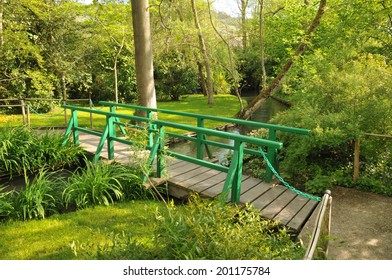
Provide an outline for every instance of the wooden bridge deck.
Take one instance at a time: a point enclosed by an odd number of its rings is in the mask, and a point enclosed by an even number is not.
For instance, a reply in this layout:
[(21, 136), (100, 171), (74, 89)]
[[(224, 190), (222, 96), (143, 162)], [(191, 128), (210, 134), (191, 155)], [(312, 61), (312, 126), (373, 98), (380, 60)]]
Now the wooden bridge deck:
[[(313, 213), (319, 203), (316, 201), (305, 198), (280, 185), (263, 182), (262, 180), (245, 175), (242, 178), (240, 203), (244, 204), (248, 203), (259, 209), (262, 217), (276, 221), (299, 233), (303, 227)], [(185, 198), (191, 193), (196, 192), (205, 197), (213, 198), (220, 195), (226, 178), (226, 173), (214, 170), (191, 163), (176, 159), (168, 162), (166, 168), (167, 174), (162, 182), (167, 182), (169, 187), (169, 194), (177, 198)], [(115, 161), (125, 164), (129, 164), (132, 157), (129, 146), (116, 142), (115, 145)], [(95, 154), (96, 148), (100, 140), (96, 136), (80, 133), (79, 139), (82, 146), (86, 151)], [(106, 145), (101, 152), (102, 158), (107, 156)]]

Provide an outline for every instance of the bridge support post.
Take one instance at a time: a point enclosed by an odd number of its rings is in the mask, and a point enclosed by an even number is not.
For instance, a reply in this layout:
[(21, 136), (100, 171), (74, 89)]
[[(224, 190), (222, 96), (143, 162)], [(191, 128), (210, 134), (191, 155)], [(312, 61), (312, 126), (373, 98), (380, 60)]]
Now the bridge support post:
[(107, 125), (108, 133), (107, 140), (108, 158), (109, 160), (113, 160), (114, 158), (114, 144), (113, 137), (117, 136), (116, 135), (116, 133), (114, 123), (114, 117), (110, 116), (107, 116)]
[(234, 151), (232, 159), (223, 189), (222, 193), (223, 195), (222, 200), (226, 201), (231, 188), (231, 202), (236, 203), (240, 202), (241, 185), (242, 179), (242, 172), (243, 160), (244, 148), (245, 144), (239, 141), (235, 141), (234, 147)]
[[(197, 138), (196, 147), (197, 151), (196, 151), (198, 160), (199, 159), (203, 159), (204, 157), (204, 149), (203, 140), (205, 139), (205, 135), (200, 133), (197, 133)], [(197, 126), (200, 128), (204, 128), (204, 119), (202, 118), (197, 118)]]
[(77, 112), (76, 110), (72, 110), (72, 115), (73, 123), (72, 128), (73, 134), (74, 144), (79, 144), (79, 131), (77, 129), (78, 125), (78, 121)]

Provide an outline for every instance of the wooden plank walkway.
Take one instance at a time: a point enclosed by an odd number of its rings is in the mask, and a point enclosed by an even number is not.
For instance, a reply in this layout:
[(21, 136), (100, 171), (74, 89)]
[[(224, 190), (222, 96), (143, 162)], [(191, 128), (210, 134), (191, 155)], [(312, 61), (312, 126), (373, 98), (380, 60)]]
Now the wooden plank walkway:
[[(262, 217), (277, 221), (299, 233), (314, 211), (319, 202), (302, 197), (280, 185), (267, 183), (255, 178), (243, 174), (241, 189), (240, 203), (244, 204), (248, 203), (259, 209)], [(175, 159), (168, 162), (166, 168), (167, 174), (162, 182), (167, 182), (169, 187), (169, 194), (180, 199), (186, 198), (190, 193), (197, 192), (203, 197), (215, 198), (221, 194), (226, 177), (226, 173), (214, 170), (181, 160)], [(130, 164), (132, 156), (129, 146), (121, 143), (115, 142), (115, 161), (125, 164)], [(80, 133), (79, 139), (82, 147), (89, 152), (95, 154), (96, 148), (100, 139), (96, 136)], [(105, 145), (101, 153), (101, 157), (107, 158), (107, 150)]]

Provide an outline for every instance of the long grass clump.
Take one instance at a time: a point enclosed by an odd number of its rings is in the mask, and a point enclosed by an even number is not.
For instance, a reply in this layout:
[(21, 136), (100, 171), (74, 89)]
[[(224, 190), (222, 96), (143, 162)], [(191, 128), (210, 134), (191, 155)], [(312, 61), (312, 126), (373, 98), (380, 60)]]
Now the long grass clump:
[(131, 168), (118, 164), (109, 164), (102, 162), (94, 164), (87, 160), (85, 162), (85, 167), (79, 169), (64, 182), (65, 188), (63, 192), (63, 197), (67, 207), (70, 205), (74, 205), (77, 209), (98, 205), (108, 205), (122, 199), (139, 198), (147, 196), (151, 196), (151, 192), (142, 189), (140, 177), (134, 174), (130, 169)]
[(5, 191), (5, 187), (0, 187), (0, 219), (6, 220), (11, 219), (22, 220), (43, 219), (56, 213), (62, 213), (99, 205), (109, 205), (121, 200), (156, 199), (156, 193), (141, 186), (141, 180), (134, 170), (120, 164), (100, 162), (94, 164), (85, 159), (84, 166), (76, 169), (73, 173), (69, 172), (63, 171), (61, 177), (58, 172), (42, 170), (31, 180), (25, 172), (25, 187), (19, 190)]
[(77, 163), (84, 152), (80, 147), (72, 144), (62, 145), (63, 136), (47, 131), (44, 134), (40, 135), (25, 127), (7, 127), (5, 128), (0, 128), (0, 176), (8, 175), (11, 177), (15, 175), (20, 175), (26, 171), (29, 173), (35, 172), (42, 168), (51, 170), (55, 170), (61, 168)]

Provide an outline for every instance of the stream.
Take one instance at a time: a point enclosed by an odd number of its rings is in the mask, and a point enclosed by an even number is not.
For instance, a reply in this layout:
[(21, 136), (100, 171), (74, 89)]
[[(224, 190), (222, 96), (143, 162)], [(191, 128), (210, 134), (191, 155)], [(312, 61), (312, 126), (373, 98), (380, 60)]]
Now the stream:
[[(261, 106), (253, 115), (251, 119), (253, 121), (266, 123), (274, 116), (278, 113), (283, 111), (287, 109), (287, 105), (283, 104), (275, 99), (269, 98), (263, 102)], [(192, 156), (196, 156), (196, 144), (193, 142), (177, 143), (169, 148), (172, 151), (186, 155)], [(212, 146), (210, 148), (212, 153), (219, 163), (221, 163), (225, 161), (228, 150)], [(245, 134), (249, 133), (252, 129), (248, 127), (241, 126), (232, 130), (232, 132), (239, 134)], [(227, 144), (232, 144), (232, 141), (228, 139), (224, 139), (216, 137), (208, 137), (208, 141), (209, 140), (215, 141)], [(252, 100), (255, 95), (251, 93), (244, 96), (242, 97), (248, 102)]]

